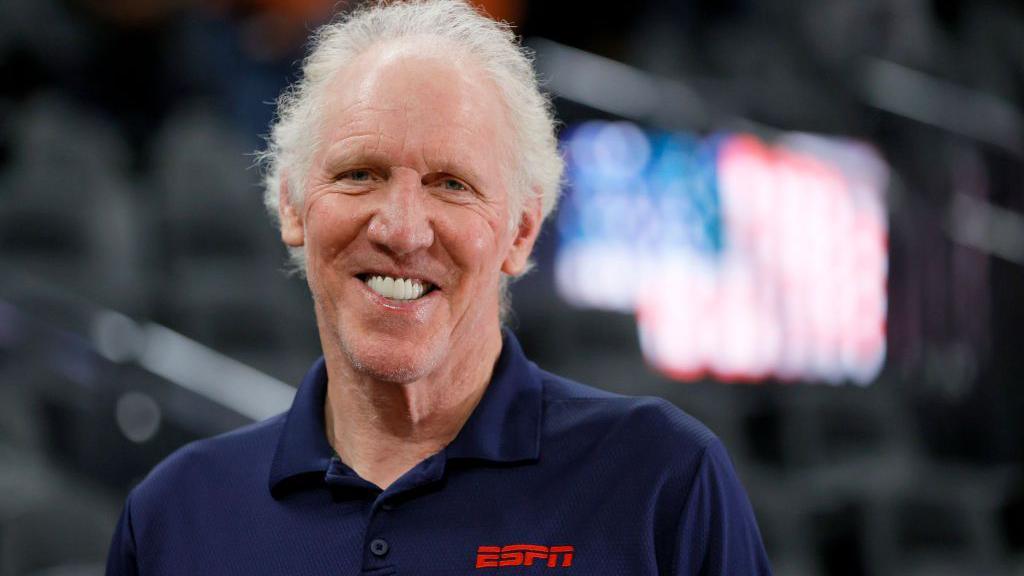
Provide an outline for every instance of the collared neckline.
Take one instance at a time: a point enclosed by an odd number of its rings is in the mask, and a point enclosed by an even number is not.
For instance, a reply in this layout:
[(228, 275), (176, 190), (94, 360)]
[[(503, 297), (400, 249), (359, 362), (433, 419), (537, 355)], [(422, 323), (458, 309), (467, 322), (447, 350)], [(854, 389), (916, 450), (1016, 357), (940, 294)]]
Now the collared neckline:
[[(537, 370), (526, 358), (515, 336), (509, 330), (502, 328), (503, 345), (501, 353), (495, 365), (489, 385), (479, 403), (456, 437), (443, 451), (446, 459), (464, 459), (500, 462), (531, 461), (539, 456), (542, 412), (542, 384)], [(323, 357), (317, 360), (306, 374), (284, 419), (270, 471), (269, 483), (270, 491), (276, 495), (282, 484), (291, 479), (315, 473), (321, 477), (330, 469), (335, 453), (326, 438), (324, 412), (328, 376)]]
[(297, 391), (290, 409), (285, 415), (270, 471), (269, 486), (273, 494), (281, 484), (290, 479), (312, 473), (322, 473), (328, 469), (335, 454), (326, 437), (324, 417), (324, 405), (327, 387), (327, 372), (324, 358), (320, 357), (314, 363), (304, 377)]
[(510, 462), (536, 459), (539, 455), (542, 411), (542, 383), (536, 368), (525, 356), (515, 336), (507, 329), (503, 328), (503, 344), (501, 353), (495, 365), (489, 385), (477, 406), (453, 441), (445, 449), (447, 458), (478, 459), (499, 462)]

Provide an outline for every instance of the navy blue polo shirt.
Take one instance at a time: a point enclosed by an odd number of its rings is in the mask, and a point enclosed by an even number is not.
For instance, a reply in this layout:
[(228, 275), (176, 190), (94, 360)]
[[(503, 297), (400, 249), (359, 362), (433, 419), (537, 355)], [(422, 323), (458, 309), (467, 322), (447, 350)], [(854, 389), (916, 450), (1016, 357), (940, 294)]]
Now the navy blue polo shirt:
[(506, 331), (488, 390), (458, 435), (444, 450), (425, 459), (383, 491), (342, 463), (326, 440), (323, 411), (328, 376), (322, 358), (308, 371), (289, 412), (225, 435), (189, 444), (165, 460), (130, 494), (112, 541), (107, 575), (389, 575), (582, 574), (587, 576), (657, 574), (770, 574), (770, 570), (751, 508), (721, 442), (700, 423), (664, 400), (618, 396), (552, 375), (526, 360), (516, 339)]

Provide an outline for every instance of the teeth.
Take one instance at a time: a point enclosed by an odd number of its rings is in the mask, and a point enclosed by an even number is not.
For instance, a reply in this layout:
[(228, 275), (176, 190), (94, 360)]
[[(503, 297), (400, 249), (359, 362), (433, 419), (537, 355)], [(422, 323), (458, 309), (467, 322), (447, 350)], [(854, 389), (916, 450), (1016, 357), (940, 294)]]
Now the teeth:
[(377, 276), (372, 276), (365, 281), (369, 288), (383, 297), (398, 300), (412, 300), (420, 298), (426, 290), (423, 284), (418, 280)]

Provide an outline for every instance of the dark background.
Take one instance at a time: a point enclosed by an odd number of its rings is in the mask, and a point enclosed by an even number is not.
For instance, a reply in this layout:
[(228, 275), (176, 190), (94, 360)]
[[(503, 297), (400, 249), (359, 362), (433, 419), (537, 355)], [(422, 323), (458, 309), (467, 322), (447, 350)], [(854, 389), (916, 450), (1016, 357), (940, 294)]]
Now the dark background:
[[(511, 21), (534, 50), (562, 122), (624, 118), (648, 127), (702, 133), (739, 128), (768, 139), (785, 130), (855, 137), (873, 143), (890, 165), (888, 355), (882, 374), (869, 386), (768, 382), (746, 384), (672, 382), (644, 366), (631, 315), (574, 309), (558, 299), (551, 275), (555, 233), (546, 229), (537, 248), (538, 270), (515, 285), (512, 327), (540, 366), (613, 391), (664, 396), (707, 423), (726, 442), (754, 505), (777, 575), (1024, 574), (1024, 349), (1024, 111), (1024, 8), (1010, 1), (896, 0), (697, 0), (621, 2), (485, 1), (489, 12)], [(0, 574), (100, 574), (110, 534), (126, 491), (156, 462), (184, 442), (229, 429), (287, 406), (287, 385), (296, 385), (319, 347), (308, 293), (301, 280), (284, 275), (285, 253), (262, 207), (252, 152), (261, 147), (277, 94), (293, 78), (307, 32), (347, 4), (315, 0), (6, 0), (0, 7)], [(622, 88), (606, 70), (626, 70), (655, 88), (666, 105), (643, 108), (607, 96)], [(577, 90), (585, 70), (592, 90)]]

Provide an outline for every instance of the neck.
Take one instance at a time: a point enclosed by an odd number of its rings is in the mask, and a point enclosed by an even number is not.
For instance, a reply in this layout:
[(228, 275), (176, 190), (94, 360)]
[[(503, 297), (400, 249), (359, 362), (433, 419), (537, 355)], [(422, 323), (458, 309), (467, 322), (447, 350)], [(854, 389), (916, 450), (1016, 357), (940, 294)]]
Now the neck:
[(325, 404), (325, 425), (329, 442), (343, 461), (363, 478), (385, 489), (407, 471), (429, 456), (440, 451), (454, 439), (479, 402), (485, 392), (502, 345), (500, 331), (491, 337), (479, 338), (464, 357), (452, 359), (428, 375), (415, 381), (399, 383), (381, 380), (354, 370), (340, 353), (327, 353), (328, 389)]

